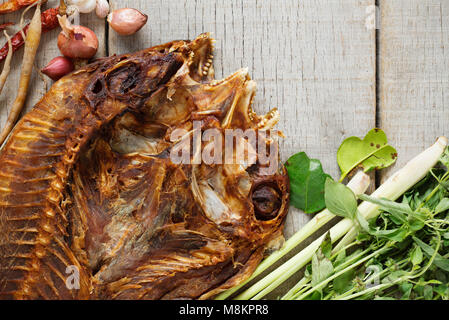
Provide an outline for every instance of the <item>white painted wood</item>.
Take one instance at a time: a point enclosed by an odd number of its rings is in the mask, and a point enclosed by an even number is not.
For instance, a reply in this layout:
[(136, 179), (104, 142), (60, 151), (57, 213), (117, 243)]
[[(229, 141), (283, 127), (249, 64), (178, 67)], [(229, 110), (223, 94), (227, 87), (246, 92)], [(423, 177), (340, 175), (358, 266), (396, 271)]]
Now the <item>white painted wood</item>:
[[(298, 151), (305, 151), (311, 156), (321, 160), (326, 171), (335, 177), (339, 175), (336, 159), (337, 148), (343, 139), (352, 135), (362, 136), (375, 125), (375, 30), (368, 30), (365, 25), (367, 7), (374, 4), (374, 0), (326, 0), (312, 1), (282, 0), (245, 0), (219, 1), (203, 0), (167, 1), (161, 0), (143, 1), (127, 0), (123, 1), (111, 0), (113, 7), (134, 7), (149, 15), (149, 22), (136, 36), (128, 37), (118, 36), (113, 30), (109, 30), (109, 43), (110, 53), (123, 53), (140, 49), (176, 39), (191, 39), (203, 32), (212, 31), (217, 41), (215, 63), (216, 74), (219, 79), (241, 67), (248, 67), (251, 75), (258, 83), (258, 91), (255, 102), (255, 110), (261, 113), (277, 106), (282, 114), (278, 127), (287, 136), (281, 144), (282, 161)], [(285, 233), (287, 237), (300, 228), (310, 217), (292, 209), (288, 217)]]
[[(18, 86), (23, 53), (23, 47), (14, 54), (12, 61), (11, 73), (0, 96), (0, 129), (6, 121), (9, 110), (15, 98)], [(50, 60), (57, 56), (61, 55), (57, 46), (57, 37), (61, 29), (58, 28), (42, 35), (41, 40), (36, 59), (35, 65), (38, 69), (42, 69)], [(99, 49), (96, 56), (101, 57), (105, 55), (105, 21), (97, 18), (94, 14), (86, 14), (81, 16), (81, 24), (89, 27), (94, 30), (99, 40)], [(37, 73), (35, 68), (32, 76), (29, 89), (26, 106), (26, 111), (30, 110), (33, 106), (45, 93), (45, 84)], [(20, 20), (20, 16), (23, 10), (18, 12), (0, 16), (0, 23), (9, 21), (16, 23), (15, 29), (13, 27), (14, 32), (18, 31), (18, 25)], [(42, 7), (42, 11), (49, 8), (58, 6), (60, 0), (50, 0)], [(34, 9), (30, 9), (26, 16), (30, 20), (34, 12)], [(0, 39), (0, 43), (2, 46), (6, 41), (2, 33)], [(52, 82), (49, 78), (45, 78), (50, 88)], [(13, 32), (9, 32), (12, 37)], [(1, 62), (0, 67), (4, 67)]]
[(380, 4), (381, 13), (380, 34), (380, 97), (380, 125), (386, 132), (392, 145), (398, 149), (399, 158), (396, 167), (382, 173), (383, 179), (431, 144), (441, 135), (449, 135), (449, 71), (449, 2), (444, 0), (398, 0), (392, 1), (382, 0)]

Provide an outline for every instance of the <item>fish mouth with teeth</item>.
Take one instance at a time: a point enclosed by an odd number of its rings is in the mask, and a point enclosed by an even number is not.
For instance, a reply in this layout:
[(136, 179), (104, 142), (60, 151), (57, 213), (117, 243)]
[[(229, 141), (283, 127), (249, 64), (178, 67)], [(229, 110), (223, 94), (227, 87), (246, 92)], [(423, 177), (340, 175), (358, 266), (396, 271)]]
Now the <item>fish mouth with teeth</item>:
[[(248, 278), (269, 247), (280, 239), (289, 201), (289, 183), (285, 170), (278, 160), (277, 135), (262, 136), (257, 133), (272, 129), (279, 119), (279, 113), (275, 109), (264, 116), (257, 115), (251, 107), (256, 90), (256, 83), (250, 79), (247, 69), (241, 69), (222, 80), (215, 80), (212, 62), (214, 40), (206, 32), (192, 41), (175, 41), (131, 54), (101, 59), (63, 78), (55, 84), (47, 94), (19, 123), (0, 154), (0, 298), (35, 299), (208, 299)], [(229, 130), (256, 131), (258, 145), (268, 146), (276, 153), (265, 162), (257, 155), (252, 162), (174, 163), (170, 155), (175, 147), (194, 138), (195, 126), (216, 131), (219, 137)], [(73, 290), (66, 285), (65, 272), (70, 265), (77, 271), (79, 289)], [(183, 130), (188, 138), (181, 141), (172, 139), (175, 130)], [(238, 143), (244, 143), (248, 137), (237, 135), (231, 151), (236, 152)], [(26, 185), (37, 192), (31, 196), (24, 192)], [(276, 168), (268, 173), (263, 171), (268, 167)], [(243, 152), (252, 153), (246, 145)]]

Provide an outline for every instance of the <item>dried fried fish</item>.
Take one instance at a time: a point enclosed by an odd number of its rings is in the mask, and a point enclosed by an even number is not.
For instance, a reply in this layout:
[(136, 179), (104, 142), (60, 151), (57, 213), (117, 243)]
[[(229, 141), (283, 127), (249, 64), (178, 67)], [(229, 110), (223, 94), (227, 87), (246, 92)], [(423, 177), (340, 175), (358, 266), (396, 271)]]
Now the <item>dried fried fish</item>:
[[(197, 155), (189, 152), (189, 163), (175, 163), (172, 156), (175, 148), (192, 141), (198, 125), (201, 130), (213, 129), (217, 137), (226, 135), (227, 129), (254, 130), (258, 132), (272, 128), (279, 116), (275, 110), (264, 116), (257, 116), (250, 107), (257, 87), (243, 68), (220, 82), (215, 79), (212, 65), (213, 41), (207, 33), (192, 41), (175, 41), (135, 53), (101, 59), (59, 80), (33, 109), (20, 120), (0, 154), (0, 297), (6, 299), (207, 299), (247, 278), (261, 260), (265, 250), (282, 237), (283, 222), (288, 209), (289, 191), (288, 177), (282, 165), (278, 163), (277, 144), (275, 137), (257, 135), (258, 145), (273, 147), (276, 156), (264, 160), (257, 154), (254, 161), (211, 163), (190, 161)], [(184, 130), (186, 139), (172, 139), (176, 130)], [(199, 150), (202, 154), (210, 145), (203, 142)], [(234, 156), (239, 151), (236, 142), (231, 151)], [(246, 147), (242, 150), (248, 155), (254, 152)]]

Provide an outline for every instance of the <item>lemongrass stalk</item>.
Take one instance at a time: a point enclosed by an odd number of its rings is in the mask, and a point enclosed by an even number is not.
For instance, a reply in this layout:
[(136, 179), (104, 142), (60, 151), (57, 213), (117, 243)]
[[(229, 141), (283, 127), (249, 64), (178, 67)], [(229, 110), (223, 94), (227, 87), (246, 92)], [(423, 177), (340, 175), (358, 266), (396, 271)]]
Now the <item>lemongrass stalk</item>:
[[(448, 141), (446, 137), (440, 137), (434, 144), (409, 162), (400, 170), (393, 175), (374, 192), (371, 196), (395, 200), (424, 177), (437, 162), (447, 146)], [(282, 265), (236, 297), (236, 299), (243, 300), (252, 299), (260, 299), (273, 290), (307, 264), (324, 239), (325, 235), (323, 235)], [(343, 219), (329, 230), (331, 241), (333, 243), (344, 236), (355, 226), (353, 221), (349, 219)], [(364, 201), (359, 205), (358, 209), (363, 216), (367, 219), (373, 218), (379, 213), (377, 205)], [(345, 240), (351, 242), (357, 234), (357, 229), (354, 236), (353, 234)], [(338, 249), (333, 250), (338, 251)]]
[[(310, 262), (311, 258), (325, 238), (324, 234), (282, 265), (236, 297), (237, 300), (247, 300), (253, 298), (256, 300), (261, 298), (276, 288), (282, 283), (303, 267)], [(348, 230), (352, 227), (353, 223), (350, 219), (343, 219), (332, 228), (330, 229), (329, 233), (332, 243), (333, 243), (345, 235)]]
[(352, 242), (352, 240), (356, 237), (357, 237), (358, 232), (358, 228), (357, 226), (353, 226), (347, 233), (334, 248), (333, 247), (332, 253), (339, 251), (340, 249), (341, 248)]
[[(289, 252), (296, 247), (311, 235), (333, 219), (336, 216), (326, 209), (316, 215), (302, 228), (286, 241), (281, 249), (273, 253), (261, 262), (250, 277), (245, 281), (234, 287), (218, 295), (215, 299), (220, 300), (224, 300), (242, 287), (247, 283), (255, 278)], [(369, 176), (362, 171), (359, 171), (349, 182), (347, 185), (356, 195), (363, 194), (369, 186), (370, 182)]]
[[(308, 290), (311, 286), (311, 284), (309, 283), (295, 293), (292, 297), (287, 299), (282, 299), (285, 300), (296, 300), (297, 296), (298, 297), (303, 293)], [(308, 279), (309, 281), (310, 283), (310, 279)], [(310, 278), (309, 276), (308, 278)]]
[(281, 300), (291, 300), (296, 294), (306, 286), (309, 280), (307, 277), (303, 277), (299, 282), (282, 297), (281, 296)]
[[(378, 198), (385, 198), (393, 201), (398, 198), (419, 181), (424, 178), (427, 174), (435, 165), (444, 151), (448, 143), (447, 137), (440, 137), (432, 146), (411, 160), (400, 170), (394, 174), (370, 195), (373, 197)], [(358, 208), (359, 212), (367, 219), (375, 218), (379, 213), (379, 206), (369, 202), (363, 201)], [(333, 250), (336, 251), (350, 243), (355, 239), (358, 233), (357, 225), (356, 227), (355, 224)]]

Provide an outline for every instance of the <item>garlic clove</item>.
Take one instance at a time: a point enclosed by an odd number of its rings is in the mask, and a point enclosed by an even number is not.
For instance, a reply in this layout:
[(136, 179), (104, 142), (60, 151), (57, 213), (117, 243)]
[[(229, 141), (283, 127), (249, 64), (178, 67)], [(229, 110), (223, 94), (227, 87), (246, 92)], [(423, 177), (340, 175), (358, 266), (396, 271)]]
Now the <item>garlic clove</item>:
[(107, 19), (112, 29), (121, 35), (131, 35), (135, 33), (143, 27), (146, 23), (148, 19), (148, 16), (135, 9), (129, 8), (125, 8), (121, 9), (115, 10), (109, 14)]
[(80, 13), (89, 13), (95, 10), (96, 6), (96, 0), (67, 0), (67, 4), (70, 5), (76, 6), (78, 9)]
[(69, 59), (63, 56), (58, 56), (53, 59), (49, 62), (47, 66), (42, 69), (41, 72), (46, 75), (50, 78), (55, 81), (59, 80), (62, 77), (66, 75), (74, 70), (74, 66), (73, 62)]
[(106, 18), (110, 10), (110, 8), (109, 4), (107, 0), (97, 0), (96, 3), (96, 14), (98, 17), (103, 19)]

